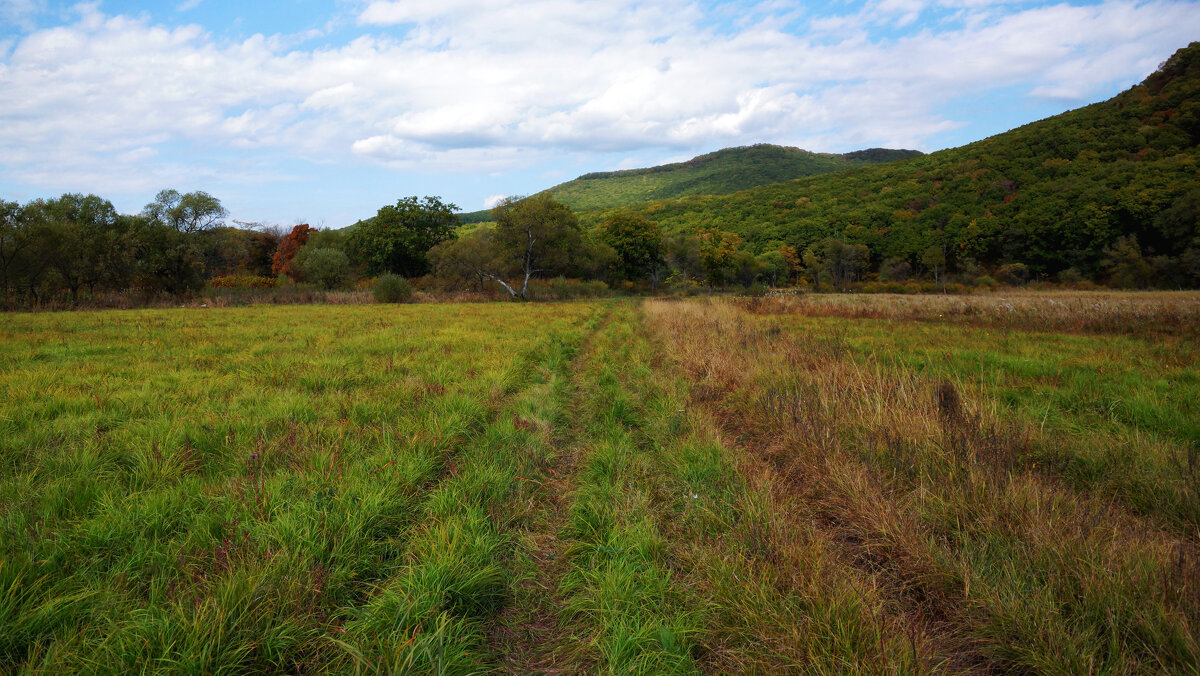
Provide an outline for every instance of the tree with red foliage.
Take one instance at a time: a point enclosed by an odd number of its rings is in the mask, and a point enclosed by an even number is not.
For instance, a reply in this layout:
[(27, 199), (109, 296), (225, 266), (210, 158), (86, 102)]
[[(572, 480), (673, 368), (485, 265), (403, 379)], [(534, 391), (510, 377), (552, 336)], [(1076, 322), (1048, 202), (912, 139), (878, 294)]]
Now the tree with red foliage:
[(295, 280), (295, 275), (291, 265), (296, 254), (307, 242), (310, 235), (314, 230), (307, 224), (299, 224), (294, 227), (291, 232), (280, 240), (272, 259), (272, 274), (276, 276), (283, 274)]

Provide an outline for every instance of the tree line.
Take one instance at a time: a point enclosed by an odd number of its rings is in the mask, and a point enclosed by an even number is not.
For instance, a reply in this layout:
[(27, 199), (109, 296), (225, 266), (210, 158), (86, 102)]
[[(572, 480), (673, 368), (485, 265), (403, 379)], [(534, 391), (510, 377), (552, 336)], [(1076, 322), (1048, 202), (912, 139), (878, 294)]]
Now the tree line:
[[(19, 204), (0, 200), (0, 287), (5, 308), (29, 307), (56, 300), (74, 304), (108, 293), (135, 294), (143, 298), (188, 296), (205, 288), (270, 288), (299, 283), (325, 289), (347, 288), (385, 276), (417, 281), (426, 289), (487, 291), (494, 288), (513, 298), (529, 299), (531, 281), (554, 278), (591, 280), (593, 290), (615, 287), (643, 291), (785, 286), (803, 283), (817, 290), (860, 288), (863, 281), (897, 284), (920, 278), (944, 290), (949, 283), (1021, 284), (1031, 279), (1031, 268), (1019, 262), (986, 268), (962, 255), (949, 255), (943, 246), (930, 245), (913, 257), (881, 257), (867, 244), (825, 235), (801, 248), (781, 241), (765, 248), (735, 232), (712, 227), (669, 232), (643, 214), (627, 210), (610, 213), (586, 227), (573, 210), (546, 194), (507, 199), (490, 212), (493, 220), (468, 231), (461, 227), (454, 206), (434, 197), (407, 197), (344, 230), (321, 230), (302, 223), (289, 228), (233, 222), (218, 199), (206, 193), (164, 190), (137, 215), (119, 214), (110, 202), (94, 195), (71, 194)], [(1107, 249), (1109, 274), (1121, 285), (1139, 285), (1160, 272), (1127, 240)]]
[(692, 235), (665, 235), (656, 223), (636, 214), (614, 214), (594, 228), (583, 228), (573, 210), (546, 195), (507, 199), (492, 211), (493, 221), (461, 235), (455, 206), (434, 197), (407, 197), (379, 209), (375, 216), (343, 230), (320, 230), (303, 223), (287, 228), (232, 221), (219, 199), (207, 193), (164, 190), (138, 214), (120, 214), (111, 202), (95, 195), (73, 194), (21, 203), (0, 200), (0, 298), (6, 308), (29, 307), (54, 302), (75, 304), (110, 294), (133, 294), (143, 299), (189, 296), (205, 288), (274, 287), (295, 282), (333, 290), (386, 275), (419, 280), (427, 287), (451, 290), (497, 288), (514, 298), (529, 298), (531, 281), (559, 277), (586, 280), (636, 288), (656, 288), (665, 282), (715, 286), (760, 281), (779, 285), (796, 279), (800, 256), (786, 251), (755, 256), (742, 249), (739, 235), (708, 230)]
[(35, 304), (64, 294), (71, 301), (105, 292), (139, 290), (146, 294), (180, 294), (201, 287), (207, 275), (249, 267), (256, 269), (268, 264), (277, 242), (273, 234), (225, 227), (226, 212), (217, 199), (203, 192), (183, 193), (165, 189), (138, 215), (119, 214), (111, 202), (95, 195), (67, 194), (55, 199), (36, 199), (23, 205), (0, 199), (0, 296), (7, 307)]

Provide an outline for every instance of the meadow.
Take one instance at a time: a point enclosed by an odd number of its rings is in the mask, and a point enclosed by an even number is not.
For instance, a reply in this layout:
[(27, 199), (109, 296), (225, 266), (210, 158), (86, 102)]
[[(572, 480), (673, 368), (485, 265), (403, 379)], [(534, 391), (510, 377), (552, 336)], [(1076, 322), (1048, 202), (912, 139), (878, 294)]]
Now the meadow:
[(0, 673), (367, 673), (1059, 673), (1200, 673), (1200, 295), (1067, 293), (1019, 296), (707, 298), (533, 303), (260, 306), (1, 315), (0, 320)]

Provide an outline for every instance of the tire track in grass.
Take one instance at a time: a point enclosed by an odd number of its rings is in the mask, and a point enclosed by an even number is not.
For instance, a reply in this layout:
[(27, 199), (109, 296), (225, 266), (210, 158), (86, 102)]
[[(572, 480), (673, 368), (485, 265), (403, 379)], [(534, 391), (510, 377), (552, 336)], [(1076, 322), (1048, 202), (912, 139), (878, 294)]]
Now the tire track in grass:
[(574, 490), (559, 537), (566, 565), (557, 589), (562, 602), (561, 618), (576, 647), (571, 657), (576, 665), (595, 672), (621, 674), (696, 674), (692, 637), (699, 623), (697, 613), (685, 607), (683, 590), (675, 583), (676, 576), (665, 535), (653, 506), (661, 500), (652, 447), (645, 443), (641, 400), (620, 386), (620, 371), (637, 367), (638, 354), (630, 350), (637, 310), (631, 305), (621, 305), (614, 318), (596, 336), (580, 370), (575, 412), (581, 429)]
[(545, 484), (544, 469), (551, 465), (555, 450), (553, 442), (564, 413), (559, 403), (569, 373), (571, 358), (585, 334), (593, 331), (599, 316), (594, 316), (581, 330), (550, 337), (526, 363), (524, 378), (506, 402), (499, 402), (494, 419), (464, 446), (423, 505), (424, 523), (413, 532), (396, 574), (382, 585), (366, 604), (349, 612), (345, 637), (335, 640), (344, 657), (334, 667), (380, 673), (427, 671), (439, 673), (471, 673), (494, 668), (498, 657), (495, 628), (521, 594), (517, 556), (519, 535), (528, 519), (533, 486)]
[(579, 379), (591, 354), (596, 336), (614, 320), (608, 309), (593, 320), (586, 337), (567, 367), (560, 372), (545, 401), (551, 409), (546, 412), (553, 422), (554, 432), (549, 435), (549, 445), (536, 477), (524, 478), (524, 513), (514, 535), (518, 543), (514, 561), (516, 579), (513, 601), (495, 621), (489, 638), (502, 670), (511, 673), (540, 673), (547, 674), (578, 673), (586, 670), (587, 664), (579, 661), (573, 651), (574, 643), (560, 610), (566, 601), (558, 591), (567, 569), (566, 545), (560, 536), (567, 523), (580, 460), (587, 447), (582, 443), (583, 421), (577, 414), (583, 405)]
[(770, 474), (746, 466), (746, 458), (725, 442), (715, 421), (702, 409), (690, 405), (690, 382), (671, 368), (671, 356), (647, 329), (643, 310), (630, 345), (630, 366), (619, 371), (620, 383), (641, 409), (643, 443), (654, 463), (655, 501), (653, 508), (666, 539), (676, 587), (682, 590), (681, 603), (693, 617), (692, 653), (700, 670), (710, 673), (919, 673), (928, 668), (922, 637), (890, 616), (870, 580), (828, 558), (828, 543), (810, 525), (795, 520), (803, 510), (781, 490)]
[(686, 407), (688, 389), (656, 363), (659, 356), (639, 327), (640, 314), (626, 306), (581, 355), (575, 409), (580, 430), (575, 488), (558, 544), (567, 554), (556, 601), (563, 604), (559, 624), (579, 647), (554, 662), (526, 663), (524, 671), (575, 669), (614, 674), (765, 673), (914, 673), (920, 669), (919, 640), (879, 617), (880, 600), (825, 558), (822, 544), (786, 531), (787, 505), (778, 505), (769, 487), (746, 485), (710, 421)]

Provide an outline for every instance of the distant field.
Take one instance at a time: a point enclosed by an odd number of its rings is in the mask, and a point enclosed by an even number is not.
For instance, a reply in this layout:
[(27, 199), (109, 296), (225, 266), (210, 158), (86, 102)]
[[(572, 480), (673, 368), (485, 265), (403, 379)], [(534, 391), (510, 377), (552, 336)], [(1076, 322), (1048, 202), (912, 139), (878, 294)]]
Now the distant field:
[(310, 306), (0, 315), (0, 672), (531, 673), (1195, 673), (1200, 667), (1200, 294), (1031, 294), (1019, 297), (853, 297), (532, 304)]

